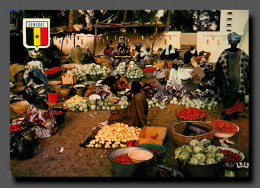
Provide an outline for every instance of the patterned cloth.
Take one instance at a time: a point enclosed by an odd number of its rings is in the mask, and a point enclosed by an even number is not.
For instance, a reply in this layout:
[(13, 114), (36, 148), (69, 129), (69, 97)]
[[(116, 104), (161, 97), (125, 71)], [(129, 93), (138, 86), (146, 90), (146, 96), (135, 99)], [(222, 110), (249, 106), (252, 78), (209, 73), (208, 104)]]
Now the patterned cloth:
[(232, 45), (236, 45), (240, 42), (241, 38), (241, 36), (234, 32), (231, 33), (227, 35), (229, 36), (227, 38), (230, 44)]
[(35, 61), (31, 61), (27, 63), (25, 67), (24, 66), (25, 71), (23, 76), (24, 80), (26, 80), (28, 76), (28, 72), (29, 73), (31, 69), (36, 68), (40, 69), (43, 74), (45, 74), (44, 72), (43, 65), (41, 61), (37, 61), (37, 60)]
[(57, 128), (58, 127), (55, 127), (56, 122), (51, 108), (49, 106), (48, 110), (44, 110), (38, 109), (32, 104), (31, 103), (28, 107), (27, 112), (27, 120), (32, 123), (40, 124), (43, 126), (36, 126), (31, 129), (33, 131), (35, 131), (36, 135), (41, 138), (47, 138), (49, 137), (56, 132)]

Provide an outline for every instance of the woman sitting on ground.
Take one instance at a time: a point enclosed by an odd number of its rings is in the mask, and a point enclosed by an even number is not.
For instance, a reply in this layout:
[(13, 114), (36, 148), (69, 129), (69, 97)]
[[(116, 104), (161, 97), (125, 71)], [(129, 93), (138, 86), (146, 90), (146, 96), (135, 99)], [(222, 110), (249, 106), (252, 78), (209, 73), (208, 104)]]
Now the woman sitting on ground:
[(145, 96), (141, 91), (141, 87), (142, 89), (140, 82), (136, 81), (133, 81), (131, 85), (131, 98), (129, 107), (126, 109), (118, 111), (112, 113), (107, 122), (111, 124), (119, 122), (127, 124), (130, 126), (136, 126), (141, 128), (145, 126), (148, 126), (147, 120), (148, 112), (148, 104)]

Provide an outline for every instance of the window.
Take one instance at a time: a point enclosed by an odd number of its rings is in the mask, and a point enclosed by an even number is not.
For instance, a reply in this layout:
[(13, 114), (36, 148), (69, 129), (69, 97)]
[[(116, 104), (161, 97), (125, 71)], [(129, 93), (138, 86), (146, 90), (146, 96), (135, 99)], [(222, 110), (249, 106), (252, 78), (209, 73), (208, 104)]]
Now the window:
[(227, 32), (231, 32), (231, 30), (227, 30)]
[(232, 27), (232, 24), (227, 24), (227, 27)]
[(227, 18), (227, 21), (232, 21), (232, 18)]
[(226, 13), (229, 15), (233, 15), (233, 13), (231, 12)]

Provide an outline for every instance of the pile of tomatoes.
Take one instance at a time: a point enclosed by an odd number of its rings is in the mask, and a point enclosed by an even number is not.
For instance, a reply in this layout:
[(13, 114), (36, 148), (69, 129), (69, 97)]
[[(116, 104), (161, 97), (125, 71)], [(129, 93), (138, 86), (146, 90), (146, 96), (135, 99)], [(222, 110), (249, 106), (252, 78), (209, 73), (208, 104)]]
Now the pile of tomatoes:
[(229, 163), (235, 163), (240, 162), (242, 158), (241, 157), (240, 155), (236, 153), (229, 150), (227, 150), (219, 148), (219, 150), (223, 155), (224, 153), (224, 162)]
[(135, 163), (130, 159), (132, 158), (128, 158), (130, 157), (126, 154), (122, 154), (118, 156), (116, 156), (113, 160), (114, 162), (121, 163), (126, 163), (130, 164)]
[(141, 71), (144, 72), (155, 72), (156, 70), (156, 68), (150, 67), (146, 67), (146, 68)]
[(214, 120), (209, 123), (215, 126), (215, 131), (219, 133), (234, 133), (238, 131), (238, 128), (234, 124), (224, 120)]
[(65, 112), (61, 111), (56, 110), (58, 111), (54, 110), (52, 111), (54, 116), (60, 115), (64, 113)]
[(202, 110), (196, 108), (190, 107), (191, 108), (187, 108), (177, 111), (176, 115), (177, 117), (178, 118), (184, 120), (195, 120), (202, 119), (206, 117), (207, 113)]
[(15, 124), (17, 125), (10, 124), (10, 132), (22, 130), (24, 128), (20, 125), (22, 124)]

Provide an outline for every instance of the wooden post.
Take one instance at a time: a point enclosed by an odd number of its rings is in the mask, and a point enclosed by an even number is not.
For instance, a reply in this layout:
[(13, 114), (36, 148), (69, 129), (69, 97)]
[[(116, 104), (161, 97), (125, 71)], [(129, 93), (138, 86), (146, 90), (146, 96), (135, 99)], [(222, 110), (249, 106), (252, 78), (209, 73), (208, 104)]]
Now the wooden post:
[(156, 25), (155, 33), (153, 35), (153, 39), (151, 51), (151, 57), (153, 54), (153, 50), (155, 38), (156, 34), (157, 34), (158, 26)]
[(97, 40), (97, 30), (98, 22), (98, 18), (96, 21), (95, 27), (95, 31), (94, 42), (93, 53), (93, 57), (95, 57), (95, 53)]
[(73, 34), (74, 36), (74, 48), (75, 46), (75, 35), (77, 34)]

